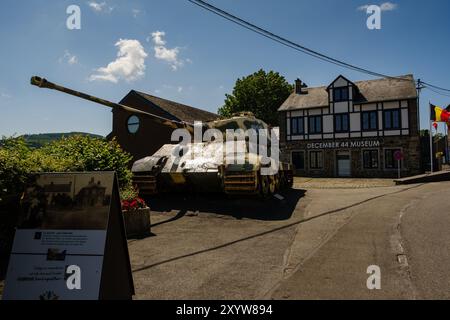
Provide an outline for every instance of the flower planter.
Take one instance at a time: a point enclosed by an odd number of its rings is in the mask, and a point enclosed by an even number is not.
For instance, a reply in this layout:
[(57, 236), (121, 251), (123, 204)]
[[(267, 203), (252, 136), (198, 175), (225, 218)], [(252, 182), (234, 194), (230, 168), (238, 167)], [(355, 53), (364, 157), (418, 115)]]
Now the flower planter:
[(151, 231), (151, 227), (150, 208), (143, 208), (141, 209), (134, 209), (123, 211), (124, 222), (127, 236), (127, 238), (142, 238), (150, 235)]

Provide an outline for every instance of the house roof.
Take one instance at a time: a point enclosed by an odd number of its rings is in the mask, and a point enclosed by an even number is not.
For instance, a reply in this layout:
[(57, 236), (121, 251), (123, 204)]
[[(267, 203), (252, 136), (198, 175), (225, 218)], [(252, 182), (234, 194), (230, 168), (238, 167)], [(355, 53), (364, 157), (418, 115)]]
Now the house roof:
[(138, 95), (166, 112), (179, 120), (192, 123), (195, 121), (211, 121), (217, 119), (219, 116), (216, 114), (203, 110), (189, 106), (169, 100), (154, 96), (141, 92), (133, 90), (130, 94), (134, 93)]
[[(410, 74), (393, 78), (387, 78), (363, 81), (357, 81), (352, 84), (357, 86), (358, 91), (354, 99), (354, 103), (366, 103), (387, 101), (403, 99), (417, 99), (417, 94), (413, 75)], [(307, 89), (308, 93), (306, 94), (300, 94), (292, 93), (277, 111), (295, 110), (312, 108), (329, 107), (329, 101), (328, 92), (326, 86), (320, 87), (312, 87)]]

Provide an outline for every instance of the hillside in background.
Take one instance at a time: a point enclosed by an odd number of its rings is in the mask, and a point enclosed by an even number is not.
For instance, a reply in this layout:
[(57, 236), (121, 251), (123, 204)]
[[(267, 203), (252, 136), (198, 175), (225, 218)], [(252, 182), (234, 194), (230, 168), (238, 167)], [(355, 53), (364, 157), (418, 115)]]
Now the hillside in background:
[(30, 134), (24, 135), (22, 136), (30, 147), (37, 148), (39, 148), (46, 144), (51, 142), (55, 140), (61, 139), (63, 137), (68, 137), (76, 135), (87, 135), (91, 137), (103, 139), (104, 137), (102, 136), (88, 133), (76, 132), (70, 132), (68, 133), (52, 133), (34, 134)]

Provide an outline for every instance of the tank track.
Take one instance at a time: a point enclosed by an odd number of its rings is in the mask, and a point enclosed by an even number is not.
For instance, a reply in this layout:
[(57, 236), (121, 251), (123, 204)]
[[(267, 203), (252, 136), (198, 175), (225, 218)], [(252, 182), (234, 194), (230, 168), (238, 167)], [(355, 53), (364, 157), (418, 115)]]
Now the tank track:
[(148, 173), (144, 174), (140, 174), (142, 175), (136, 174), (134, 175), (132, 180), (134, 185), (137, 189), (139, 191), (139, 195), (143, 196), (154, 195), (158, 193), (157, 186), (157, 180), (156, 176)]
[(258, 184), (257, 171), (253, 171), (251, 172), (225, 172), (223, 182), (224, 184), (223, 189), (226, 194), (254, 194), (259, 192)]

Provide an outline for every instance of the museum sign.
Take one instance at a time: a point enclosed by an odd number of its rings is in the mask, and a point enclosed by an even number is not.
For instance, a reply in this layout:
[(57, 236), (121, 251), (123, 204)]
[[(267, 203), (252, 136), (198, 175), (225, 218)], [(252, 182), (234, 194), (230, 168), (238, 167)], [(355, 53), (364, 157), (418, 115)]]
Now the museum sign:
[(378, 140), (347, 140), (343, 141), (335, 141), (325, 142), (307, 143), (307, 149), (337, 149), (360, 148), (377, 148), (381, 146), (381, 142)]

